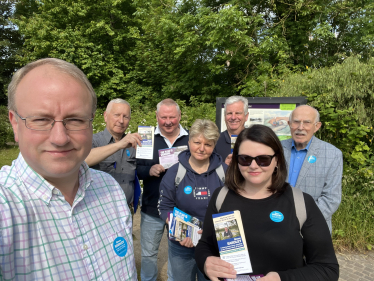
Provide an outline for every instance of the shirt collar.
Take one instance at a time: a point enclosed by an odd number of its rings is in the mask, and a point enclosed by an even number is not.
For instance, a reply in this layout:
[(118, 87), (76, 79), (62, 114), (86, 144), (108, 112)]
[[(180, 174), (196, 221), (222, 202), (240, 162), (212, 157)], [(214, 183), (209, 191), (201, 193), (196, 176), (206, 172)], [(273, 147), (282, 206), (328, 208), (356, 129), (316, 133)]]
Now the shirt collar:
[[(40, 175), (31, 168), (24, 159), (21, 152), (15, 162), (15, 165), (19, 179), (21, 180), (24, 185), (26, 189), (33, 193), (41, 200), (48, 205), (51, 200), (54, 189), (58, 190)], [(88, 165), (84, 162), (80, 165), (78, 177), (79, 177), (79, 186), (77, 194), (82, 194), (90, 185), (92, 181), (92, 177)]]
[[(308, 143), (307, 146), (303, 149), (301, 150), (305, 150), (308, 151), (312, 141), (314, 137), (313, 135), (311, 139)], [(296, 149), (294, 140), (292, 138), (292, 148)]]
[[(180, 131), (178, 137), (188, 135), (188, 132), (179, 124)], [(160, 131), (159, 126), (157, 126), (154, 133), (156, 136), (156, 134), (160, 134), (161, 136), (166, 137), (161, 133), (161, 129)]]
[[(105, 141), (109, 144), (115, 142), (114, 138), (113, 137), (107, 128), (105, 128), (103, 132), (104, 137), (103, 135)], [(122, 139), (126, 134), (123, 134), (121, 138)]]

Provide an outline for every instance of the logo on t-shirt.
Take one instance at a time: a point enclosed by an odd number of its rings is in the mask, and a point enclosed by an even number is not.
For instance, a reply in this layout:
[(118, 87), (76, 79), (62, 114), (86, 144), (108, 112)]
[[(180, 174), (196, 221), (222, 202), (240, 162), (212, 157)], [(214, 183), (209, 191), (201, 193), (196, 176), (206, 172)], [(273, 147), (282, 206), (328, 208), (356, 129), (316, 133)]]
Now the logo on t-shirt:
[(277, 211), (274, 211), (270, 213), (270, 219), (275, 222), (282, 222), (284, 218), (283, 214), (281, 212)]

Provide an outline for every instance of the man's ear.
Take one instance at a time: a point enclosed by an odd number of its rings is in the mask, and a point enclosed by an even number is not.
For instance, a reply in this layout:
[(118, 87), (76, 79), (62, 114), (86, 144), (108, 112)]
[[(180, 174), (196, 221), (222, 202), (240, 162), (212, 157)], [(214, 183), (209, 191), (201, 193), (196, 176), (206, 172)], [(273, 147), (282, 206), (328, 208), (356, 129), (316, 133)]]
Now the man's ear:
[(107, 122), (107, 113), (105, 110), (103, 114), (105, 122)]
[(245, 122), (247, 122), (249, 115), (249, 111), (245, 116)]
[(9, 120), (11, 124), (13, 129), (15, 142), (18, 142), (18, 124), (19, 126), (16, 114), (11, 110), (9, 110), (8, 114)]
[(316, 127), (315, 125), (314, 133), (316, 133), (320, 128), (322, 124), (321, 122), (317, 122)]

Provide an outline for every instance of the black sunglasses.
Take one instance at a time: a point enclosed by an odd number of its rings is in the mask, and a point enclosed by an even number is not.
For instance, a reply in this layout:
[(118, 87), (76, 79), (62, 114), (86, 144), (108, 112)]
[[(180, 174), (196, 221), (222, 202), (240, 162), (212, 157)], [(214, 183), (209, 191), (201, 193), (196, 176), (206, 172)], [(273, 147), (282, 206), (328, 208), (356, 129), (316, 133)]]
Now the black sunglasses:
[(272, 161), (273, 157), (277, 156), (276, 155), (276, 154), (272, 155), (261, 155), (254, 157), (253, 157), (246, 155), (237, 155), (237, 159), (238, 163), (242, 166), (250, 166), (253, 160), (255, 160), (258, 166), (262, 167), (266, 167), (270, 165)]

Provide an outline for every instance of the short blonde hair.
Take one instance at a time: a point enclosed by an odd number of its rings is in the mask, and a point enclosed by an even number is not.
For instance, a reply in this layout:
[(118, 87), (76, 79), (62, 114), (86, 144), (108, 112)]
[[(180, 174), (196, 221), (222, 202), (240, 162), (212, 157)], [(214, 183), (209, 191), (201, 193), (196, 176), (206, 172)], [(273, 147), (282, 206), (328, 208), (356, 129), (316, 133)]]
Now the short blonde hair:
[(11, 110), (16, 111), (15, 98), (16, 90), (19, 84), (24, 77), (32, 70), (40, 66), (45, 65), (49, 65), (55, 68), (60, 72), (68, 75), (80, 82), (84, 84), (88, 90), (92, 98), (92, 116), (95, 113), (97, 104), (97, 97), (95, 92), (91, 84), (84, 73), (76, 66), (73, 64), (60, 59), (54, 58), (45, 58), (30, 63), (26, 65), (20, 69), (14, 74), (10, 83), (8, 86), (8, 109)]
[(189, 137), (190, 139), (200, 135), (202, 135), (206, 140), (213, 141), (215, 146), (220, 136), (220, 134), (217, 125), (213, 122), (209, 120), (205, 119), (197, 119), (192, 125), (189, 131)]

